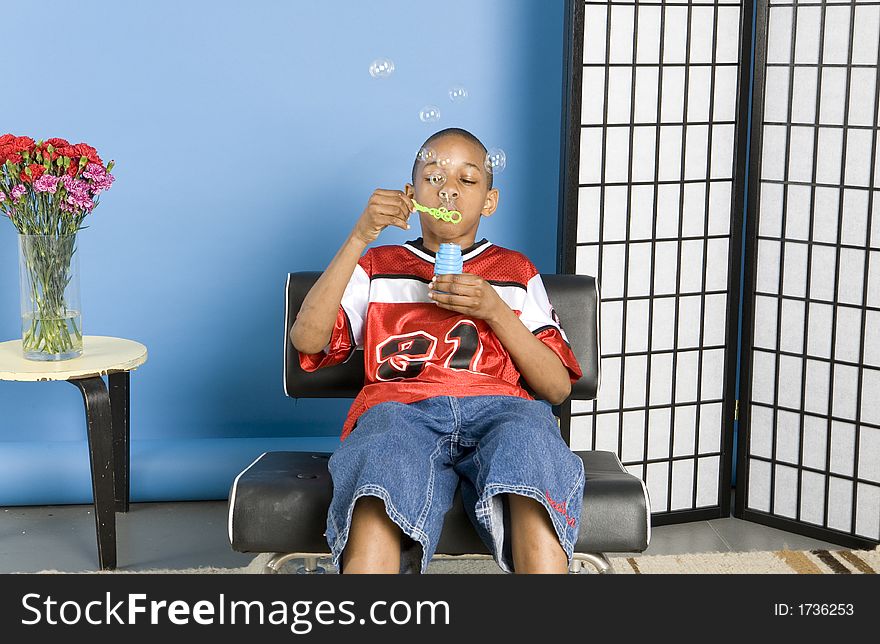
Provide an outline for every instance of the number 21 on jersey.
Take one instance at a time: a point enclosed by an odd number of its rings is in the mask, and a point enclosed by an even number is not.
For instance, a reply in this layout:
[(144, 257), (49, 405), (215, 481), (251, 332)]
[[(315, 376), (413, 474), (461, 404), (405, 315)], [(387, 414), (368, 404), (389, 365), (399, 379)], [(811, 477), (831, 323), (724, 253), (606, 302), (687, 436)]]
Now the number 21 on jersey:
[[(382, 381), (403, 379), (416, 377), (424, 370), (425, 366), (446, 351), (438, 355), (439, 339), (435, 336), (422, 330), (389, 337), (377, 346), (376, 351), (377, 364), (376, 379)], [(442, 347), (451, 346), (452, 350), (443, 363), (442, 367), (479, 373), (478, 365), (483, 349), (476, 324), (472, 320), (461, 319), (445, 334)]]

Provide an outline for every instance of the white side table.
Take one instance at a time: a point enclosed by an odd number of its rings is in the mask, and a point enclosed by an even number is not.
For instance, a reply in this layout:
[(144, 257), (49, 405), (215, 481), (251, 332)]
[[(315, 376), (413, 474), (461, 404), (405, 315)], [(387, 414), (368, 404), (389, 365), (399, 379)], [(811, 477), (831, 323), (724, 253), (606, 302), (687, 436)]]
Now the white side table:
[[(24, 358), (20, 339), (0, 343), (0, 380), (21, 381), (68, 381), (80, 390), (84, 400), (88, 432), (88, 439), (97, 535), (99, 565), (102, 570), (117, 568), (115, 511), (128, 512), (129, 505), (130, 372), (144, 363), (147, 358), (147, 348), (134, 340), (101, 336), (83, 336), (83, 353), (80, 357), (56, 362), (31, 361)], [(102, 375), (108, 375), (109, 391), (103, 380)]]

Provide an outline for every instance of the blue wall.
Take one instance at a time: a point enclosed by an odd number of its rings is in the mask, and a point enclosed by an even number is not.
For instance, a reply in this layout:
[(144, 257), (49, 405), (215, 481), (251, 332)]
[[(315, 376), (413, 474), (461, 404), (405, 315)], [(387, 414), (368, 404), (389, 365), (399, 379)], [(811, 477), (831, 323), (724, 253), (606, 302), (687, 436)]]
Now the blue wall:
[[(148, 346), (149, 362), (132, 374), (132, 471), (134, 500), (223, 498), (236, 473), (264, 449), (334, 447), (349, 401), (290, 400), (283, 395), (281, 373), (284, 280), (288, 271), (324, 269), (355, 222), (374, 187), (401, 188), (408, 179), (413, 157), (423, 139), (440, 127), (463, 126), (508, 153), (508, 169), (496, 179), (502, 195), (499, 210), (481, 226), (481, 234), (499, 244), (524, 251), (542, 271), (555, 271), (561, 109), (563, 0), (448, 0), (442, 3), (390, 0), (358, 2), (155, 0), (133, 4), (90, 0), (73, 3), (3, 3), (4, 98), (0, 114), (0, 131), (42, 138), (57, 136), (94, 145), (105, 160), (116, 159), (116, 181), (80, 236), (82, 295), (86, 334), (131, 337)], [(87, 502), (90, 498), (84, 416), (79, 391), (66, 383), (0, 383), (0, 505)], [(8, 221), (0, 225), (0, 340), (19, 337), (16, 233)], [(391, 78), (376, 80), (367, 73), (371, 60), (391, 58), (397, 67)], [(422, 124), (417, 113), (427, 103), (441, 108), (439, 123)], [(416, 232), (388, 229), (377, 243), (400, 243)], [(457, 83), (469, 89), (467, 101), (452, 104), (446, 92)]]

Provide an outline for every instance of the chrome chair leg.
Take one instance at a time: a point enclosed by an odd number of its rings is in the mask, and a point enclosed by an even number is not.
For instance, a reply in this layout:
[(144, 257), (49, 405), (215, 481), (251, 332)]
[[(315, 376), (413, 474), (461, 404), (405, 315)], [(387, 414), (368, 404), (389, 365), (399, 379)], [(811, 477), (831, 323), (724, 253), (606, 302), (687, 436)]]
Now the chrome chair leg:
[(261, 574), (277, 574), (285, 564), (292, 559), (303, 559), (303, 565), (296, 570), (296, 574), (322, 574), (326, 572), (324, 568), (317, 565), (320, 555), (311, 553), (294, 552), (290, 553), (276, 553), (265, 563)]
[(262, 572), (262, 574), (274, 574), (278, 573), (281, 567), (289, 560), (297, 557), (297, 553), (275, 553), (264, 565)]
[(576, 560), (582, 563), (588, 563), (594, 566), (598, 574), (614, 574), (614, 569), (609, 559), (602, 553), (575, 553), (572, 564)]
[(323, 574), (327, 571), (322, 567), (318, 565), (318, 558), (313, 556), (311, 557), (305, 557), (303, 561), (305, 564), (297, 569), (297, 574)]

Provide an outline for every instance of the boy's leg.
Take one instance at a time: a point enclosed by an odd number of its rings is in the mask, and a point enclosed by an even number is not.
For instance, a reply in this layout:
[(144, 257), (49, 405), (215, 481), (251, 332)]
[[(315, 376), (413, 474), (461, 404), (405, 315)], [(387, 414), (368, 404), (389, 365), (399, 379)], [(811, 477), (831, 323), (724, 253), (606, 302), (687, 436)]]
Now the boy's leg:
[(343, 551), (340, 571), (346, 574), (369, 573), (377, 573), (398, 574), (400, 567), (401, 530), (386, 514), (384, 503), (379, 497), (365, 496), (358, 499), (353, 510), (351, 526), (348, 541)]
[[(449, 462), (449, 445), (456, 423), (450, 416), (448, 403), (432, 398), (410, 404), (384, 402), (372, 407), (361, 415), (354, 430), (330, 458), (328, 466), (333, 483), (333, 495), (328, 513), (326, 536), (334, 564), (343, 573), (372, 571), (403, 572), (424, 572), (438, 542), (445, 513), (450, 507), (458, 479)], [(395, 559), (399, 568), (393, 570)]]
[(532, 498), (515, 494), (508, 494), (508, 504), (510, 511), (511, 544), (514, 569), (517, 573), (545, 573), (566, 574), (568, 570), (567, 556), (561, 545), (547, 512), (542, 504)]
[[(485, 544), (491, 549), (499, 566), (507, 572), (537, 572), (536, 568), (549, 572), (566, 572), (578, 536), (584, 486), (583, 462), (562, 440), (557, 422), (547, 404), (536, 401), (507, 396), (460, 398), (466, 429), (462, 434), (462, 443), (474, 446), (456, 462), (455, 469), (461, 477), (462, 496), (466, 510)], [(546, 539), (549, 532), (555, 535), (555, 547), (551, 549)], [(565, 554), (565, 565), (560, 565), (559, 551)]]

